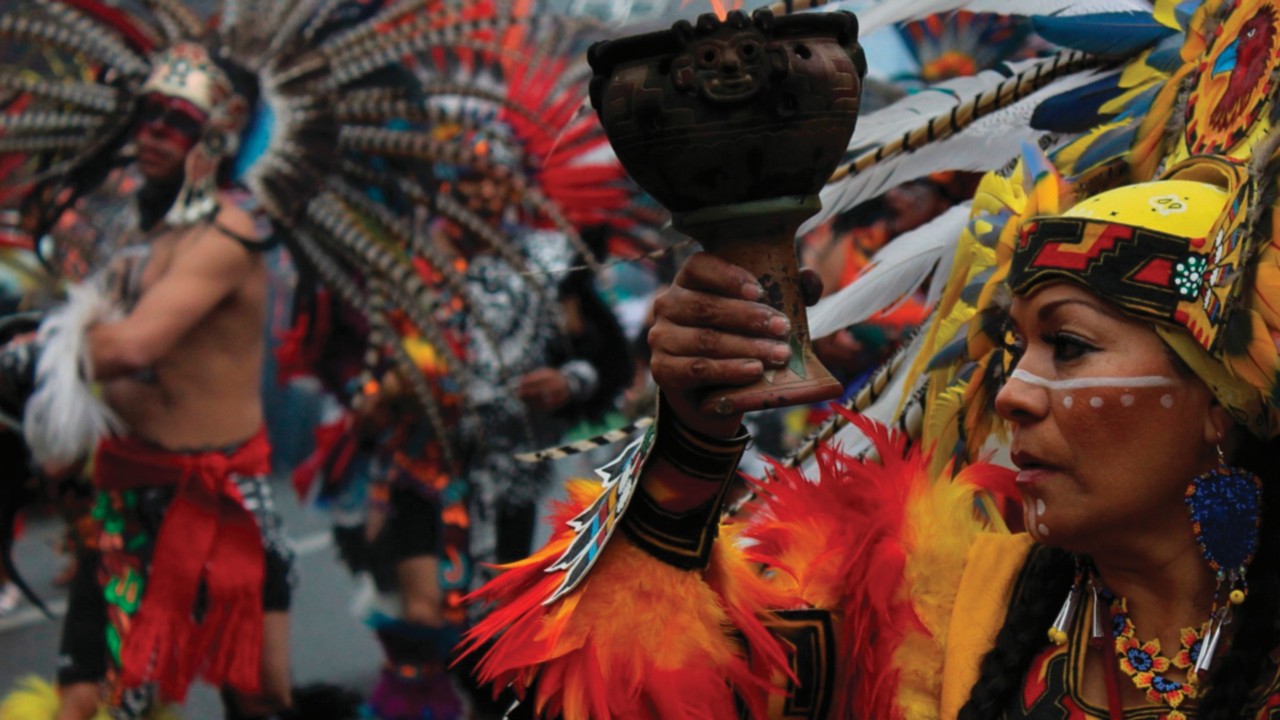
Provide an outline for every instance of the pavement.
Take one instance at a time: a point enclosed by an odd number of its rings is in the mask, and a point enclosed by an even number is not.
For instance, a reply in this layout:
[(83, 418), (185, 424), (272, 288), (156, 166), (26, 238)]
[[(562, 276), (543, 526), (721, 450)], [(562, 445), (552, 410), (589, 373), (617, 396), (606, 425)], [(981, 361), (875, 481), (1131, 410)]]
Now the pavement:
[[(300, 507), (286, 481), (273, 482), (276, 502), (296, 551), (299, 583), (294, 592), (291, 629), (291, 651), (295, 684), (327, 681), (366, 693), (373, 685), (382, 654), (371, 633), (348, 609), (357, 585), (344, 567), (338, 563), (330, 538), (328, 517), (320, 512)], [(55, 668), (61, 623), (50, 621), (25, 601), (15, 614), (0, 619), (0, 693), (7, 693), (19, 678), (34, 674), (50, 679)], [(17, 543), (14, 556), (24, 576), (59, 618), (66, 608), (65, 590), (53, 586), (52, 580), (66, 560), (53, 551), (62, 531), (62, 523), (54, 518), (35, 518), (29, 522), (23, 537)], [(215, 690), (203, 684), (194, 686), (181, 715), (188, 720), (218, 720), (224, 716)]]

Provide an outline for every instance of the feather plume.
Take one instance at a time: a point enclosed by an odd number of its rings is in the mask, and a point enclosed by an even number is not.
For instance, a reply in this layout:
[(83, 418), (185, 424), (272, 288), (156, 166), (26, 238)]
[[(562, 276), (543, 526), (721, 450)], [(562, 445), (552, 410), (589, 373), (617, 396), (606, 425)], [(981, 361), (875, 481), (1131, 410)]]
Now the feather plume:
[[(370, 270), (369, 275), (384, 282), (380, 290), (397, 301), (393, 304), (403, 311), (427, 340), (437, 348), (451, 347), (444, 337), (439, 322), (431, 315), (440, 302), (424, 284), (410, 263), (381, 244), (376, 237), (360, 228), (356, 218), (335, 196), (322, 194), (311, 202), (307, 217), (325, 231), (341, 239), (342, 250), (353, 254), (356, 261)], [(455, 363), (454, 370), (464, 386), (475, 382), (475, 376), (464, 363)]]
[[(446, 422), (444, 409), (433, 388), (405, 348), (398, 335), (388, 322), (383, 298), (387, 296), (385, 284), (376, 283), (374, 292), (370, 295), (373, 299), (372, 311), (368, 316), (372, 327), (387, 340), (383, 345), (390, 348), (392, 356), (400, 370), (401, 375), (407, 380), (436, 437), (442, 439), (439, 444), (445, 465), (449, 468), (458, 467), (453, 443), (444, 439), (453, 437), (454, 424)], [(476, 410), (464, 400), (463, 412), (473, 414)], [(448, 346), (433, 343), (433, 347), (443, 352)]]
[(86, 17), (67, 6), (58, 4), (48, 0), (38, 0), (37, 7), (47, 14), (46, 18), (12, 15), (0, 16), (0, 37), (18, 41), (31, 41), (48, 44), (72, 52), (81, 52), (116, 68), (127, 75), (144, 77), (149, 69), (148, 63), (116, 37), (108, 33), (100, 32)]
[[(61, 703), (58, 689), (40, 678), (33, 676), (19, 679), (14, 690), (0, 701), (0, 718), (7, 720), (52, 720), (57, 717)], [(169, 706), (163, 706), (150, 711), (147, 716), (151, 720), (181, 720), (180, 716)], [(110, 715), (106, 707), (100, 707), (90, 720), (110, 720)]]
[(931, 15), (961, 10), (977, 13), (992, 13), (1029, 16), (1044, 15), (1059, 15), (1066, 16), (1107, 12), (1151, 12), (1151, 5), (1143, 0), (1020, 0), (1016, 3), (1009, 0), (918, 0), (914, 2), (898, 2), (894, 0), (882, 0), (876, 4), (859, 12), (860, 34), (864, 36), (888, 25), (926, 18)]
[(64, 103), (81, 106), (86, 109), (106, 113), (114, 112), (119, 106), (119, 91), (109, 86), (93, 83), (68, 80), (55, 81), (24, 76), (18, 73), (0, 72), (0, 88), (6, 89)]
[[(706, 574), (684, 572), (657, 560), (619, 537), (609, 545), (585, 584), (548, 608), (541, 601), (552, 593), (562, 574), (547, 569), (567, 549), (574, 535), (561, 530), (536, 555), (512, 565), (471, 599), (496, 605), (490, 614), (468, 633), (459, 649), (465, 656), (493, 643), (480, 662), (479, 678), (500, 688), (511, 684), (538, 717), (564, 716), (566, 720), (617, 717), (729, 720), (738, 717), (734, 691), (747, 701), (755, 717), (763, 716), (764, 685), (771, 672), (788, 673), (785, 656), (759, 619), (765, 609), (789, 606), (781, 594), (763, 585), (733, 542), (718, 541)], [(558, 506), (551, 527), (563, 528), (591, 504), (600, 487), (584, 480), (569, 484), (569, 502)], [(754, 659), (748, 663), (726, 627), (744, 634)]]
[[(453, 262), (423, 233), (414, 231), (405, 220), (386, 207), (370, 199), (364, 194), (338, 180), (332, 180), (329, 186), (345, 203), (381, 225), (381, 229), (392, 237), (402, 248), (411, 253), (423, 257), (455, 296), (462, 299), (465, 307), (476, 307), (477, 303), (472, 290), (454, 269)], [(496, 350), (499, 346), (493, 329), (481, 315), (475, 314), (469, 317), (483, 341)], [(501, 381), (505, 383), (511, 380), (509, 371), (504, 364), (499, 368)], [(418, 222), (419, 227), (423, 226), (425, 222)]]
[(652, 425), (653, 417), (646, 417), (622, 427), (564, 445), (532, 452), (516, 454), (515, 458), (522, 462), (531, 464), (558, 460), (589, 452), (602, 447), (632, 438), (640, 431)]
[(1223, 359), (1231, 372), (1259, 390), (1266, 397), (1272, 397), (1275, 390), (1277, 368), (1280, 368), (1280, 355), (1277, 351), (1277, 338), (1273, 336), (1262, 314), (1252, 309), (1240, 308), (1233, 313), (1224, 328)]
[[(835, 686), (844, 689), (832, 717), (865, 716), (885, 719), (935, 716), (948, 616), (969, 545), (986, 526), (973, 512), (975, 494), (985, 486), (996, 485), (1011, 471), (983, 466), (950, 480), (936, 480), (928, 470), (929, 459), (902, 436), (853, 413), (841, 410), (847, 421), (870, 439), (874, 460), (862, 460), (831, 444), (819, 448), (816, 483), (795, 469), (774, 466), (773, 481), (762, 487), (762, 507), (751, 515), (758, 519), (742, 533), (751, 543), (747, 558), (775, 570), (782, 583), (811, 606), (841, 609), (843, 618), (840, 647), (845, 662)], [(933, 712), (904, 716), (902, 702), (929, 707), (928, 697), (933, 697)]]
[[(870, 394), (863, 409), (855, 411), (858, 416), (895, 429), (906, 437), (914, 439), (920, 437), (920, 419), (914, 416), (914, 405), (920, 401), (918, 393), (923, 384), (907, 372), (924, 345), (925, 337), (923, 333), (917, 333), (908, 345), (900, 351), (903, 360), (880, 381), (878, 391)], [(852, 457), (864, 457), (875, 451), (871, 440), (858, 426), (849, 422), (847, 414), (840, 413), (828, 421), (830, 427), (822, 431), (826, 445), (841, 448), (843, 452)], [(817, 472), (817, 451), (822, 445), (816, 444), (797, 454), (792, 463), (810, 476)]]
[(41, 324), (37, 337), (41, 352), (36, 371), (36, 390), (26, 404), (23, 420), (25, 438), (35, 460), (40, 463), (69, 464), (91, 453), (100, 438), (122, 432), (125, 425), (95, 394), (87, 379), (95, 377), (85, 337), (90, 326), (108, 317), (113, 311), (107, 299), (91, 285), (69, 287), (67, 303), (50, 314)]
[[(894, 379), (907, 364), (909, 344), (905, 344), (897, 350), (889, 360), (878, 368), (862, 388), (852, 397), (840, 404), (842, 408), (858, 415), (863, 415), (882, 397)], [(848, 424), (847, 414), (838, 412), (833, 414), (814, 431), (797, 445), (793, 451), (779, 461), (780, 466), (788, 468), (800, 467), (813, 457), (818, 448), (830, 442), (837, 432)], [(735, 505), (730, 514), (736, 513), (745, 503), (754, 499), (754, 495)]]
[(1130, 57), (1177, 32), (1158, 22), (1149, 9), (1141, 11), (1096, 13), (1072, 16), (1038, 16), (1032, 19), (1033, 26), (1037, 33), (1050, 42), (1063, 47), (1109, 57)]
[(18, 115), (0, 115), (0, 130), (7, 134), (49, 133), (70, 132), (85, 134), (95, 129), (101, 122), (101, 117), (84, 113), (56, 111), (29, 111)]
[(204, 23), (182, 0), (147, 0), (147, 4), (158, 17), (169, 20), (173, 30), (167, 39), (172, 43), (184, 39), (198, 38), (205, 33)]
[[(1018, 154), (1024, 142), (1036, 142), (1047, 134), (1030, 126), (1029, 121), (1037, 106), (1045, 100), (1096, 81), (1098, 74), (1080, 71), (1095, 61), (1087, 56), (1072, 53), (1054, 60), (1058, 65), (1038, 65), (1013, 78), (1000, 80), (997, 72), (989, 90), (975, 98), (957, 102), (951, 111), (934, 117), (902, 134), (901, 138), (864, 152), (855, 160), (838, 169), (821, 193), (823, 210), (808, 221), (800, 232), (804, 232), (829, 218), (902, 183), (942, 170), (993, 170), (1005, 165)], [(1046, 85), (1041, 82), (1046, 73), (1056, 74), (1071, 73)]]
[(906, 128), (911, 128), (934, 119), (949, 115), (955, 107), (990, 92), (996, 86), (1045, 64), (1044, 58), (1008, 62), (975, 75), (958, 77), (928, 86), (908, 95), (888, 106), (859, 118), (846, 157), (852, 159), (866, 151), (902, 137)]
[(1053, 133), (1072, 134), (1087, 132), (1111, 116), (1103, 111), (1103, 107), (1124, 93), (1115, 75), (1107, 75), (1094, 82), (1047, 99), (1038, 106), (1032, 116), (1031, 123), (1033, 127)]
[(425, 16), (385, 34), (381, 34), (362, 43), (340, 48), (320, 47), (334, 71), (334, 83), (342, 85), (398, 62), (405, 57), (433, 49), (462, 46), (465, 41), (481, 42), (487, 51), (500, 55), (507, 49), (501, 42), (485, 41), (483, 37), (489, 37), (518, 25), (542, 33), (564, 32), (564, 21), (552, 15), (539, 18), (495, 17), (459, 22), (428, 30), (430, 18)]
[[(0, 154), (11, 153), (32, 154), (53, 151), (72, 151), (82, 148), (87, 141), (84, 135), (62, 135), (34, 137), (29, 136), (7, 137), (0, 137)], [(33, 182), (38, 182), (41, 178), (32, 178), (25, 176), (20, 176), (0, 180), (0, 187), (12, 184), (28, 185)]]
[(812, 337), (820, 338), (845, 327), (865, 321), (881, 312), (891, 310), (917, 290), (929, 277), (937, 275), (939, 282), (947, 276), (937, 273), (938, 265), (954, 254), (956, 240), (968, 220), (969, 205), (965, 203), (953, 207), (924, 225), (893, 240), (874, 256), (866, 269), (853, 283), (821, 301), (809, 311), (809, 321)]

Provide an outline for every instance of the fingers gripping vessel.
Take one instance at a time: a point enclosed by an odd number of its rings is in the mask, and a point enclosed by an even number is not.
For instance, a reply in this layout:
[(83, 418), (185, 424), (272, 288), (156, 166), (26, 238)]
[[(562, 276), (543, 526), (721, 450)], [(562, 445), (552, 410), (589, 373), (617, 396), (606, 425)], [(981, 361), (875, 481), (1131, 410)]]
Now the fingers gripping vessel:
[(855, 127), (866, 61), (857, 40), (857, 18), (846, 12), (776, 17), (760, 9), (750, 16), (734, 11), (723, 21), (707, 13), (695, 23), (677, 22), (671, 30), (622, 38), (593, 45), (588, 58), (594, 72), (590, 96), (616, 154), (632, 178), (672, 212), (674, 227), (699, 241), (709, 252), (748, 269), (760, 280), (769, 303), (791, 317), (793, 361), (752, 386), (709, 393), (705, 408), (729, 412), (812, 402), (838, 397), (842, 389), (811, 352), (794, 243), (797, 227), (822, 207), (817, 194), (839, 162)]

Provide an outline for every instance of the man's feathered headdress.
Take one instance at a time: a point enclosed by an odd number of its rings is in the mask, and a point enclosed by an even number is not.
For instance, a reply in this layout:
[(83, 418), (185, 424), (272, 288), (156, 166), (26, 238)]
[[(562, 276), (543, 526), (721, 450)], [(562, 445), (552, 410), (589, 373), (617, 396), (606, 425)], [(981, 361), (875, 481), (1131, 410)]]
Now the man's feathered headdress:
[[(235, 155), (235, 175), (280, 229), (296, 260), (364, 316), (377, 337), (394, 338), (402, 315), (416, 334), (440, 349), (449, 349), (435, 313), (439, 294), (417, 270), (424, 263), (457, 290), (453, 259), (427, 241), (425, 228), (435, 217), (451, 219), (544, 287), (555, 279), (534, 273), (507, 237), (455, 200), (437, 169), (506, 174), (530, 225), (559, 229), (578, 243), (588, 264), (595, 261), (577, 239), (580, 228), (600, 224), (617, 236), (642, 235), (648, 221), (592, 114), (579, 112), (589, 71), (581, 52), (599, 31), (591, 24), (548, 14), (534, 0), (291, 0), (267, 3), (224, 0), (208, 24), (178, 0), (117, 3), (100, 0), (13, 0), (0, 13), (0, 206), (20, 207), (27, 230), (37, 237), (113, 167), (128, 162), (128, 141), (148, 92), (184, 98), (211, 115), (202, 144), (214, 157)], [(181, 197), (170, 220), (190, 222), (212, 204), (211, 175), (186, 179), (191, 192)], [(228, 83), (219, 68), (232, 68), (231, 79), (254, 86), (242, 94), (253, 104), (226, 118)], [(377, 357), (413, 376), (413, 362), (391, 340), (375, 348)], [(431, 418), (441, 419), (428, 384), (410, 383)], [(465, 358), (447, 364), (459, 385), (470, 380)], [(510, 153), (491, 152), (500, 142), (510, 147)]]

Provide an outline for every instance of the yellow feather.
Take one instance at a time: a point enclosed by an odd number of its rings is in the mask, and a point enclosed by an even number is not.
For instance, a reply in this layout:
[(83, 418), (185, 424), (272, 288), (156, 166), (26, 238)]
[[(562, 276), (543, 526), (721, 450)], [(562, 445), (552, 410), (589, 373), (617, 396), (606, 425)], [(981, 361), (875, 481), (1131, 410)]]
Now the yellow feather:
[(1254, 278), (1253, 294), (1251, 308), (1257, 312), (1268, 327), (1273, 330), (1280, 330), (1280, 250), (1269, 246), (1263, 250), (1258, 260)]
[[(1184, 65), (1171, 76), (1158, 94), (1140, 123), (1130, 155), (1131, 177), (1136, 181), (1146, 181), (1154, 178), (1161, 161), (1166, 152), (1161, 149), (1176, 150), (1183, 155), (1176, 154), (1167, 161), (1172, 163), (1185, 157), (1185, 144), (1181, 138), (1167, 138), (1166, 131), (1173, 113), (1183, 80), (1198, 65)], [(1172, 141), (1173, 147), (1163, 148)]]
[(1179, 30), (1184, 30), (1178, 22), (1176, 15), (1175, 10), (1182, 0), (1157, 0), (1153, 12), (1153, 16), (1156, 21), (1172, 29)]
[(0, 720), (53, 720), (58, 713), (59, 699), (55, 688), (38, 677), (27, 677), (19, 681), (18, 685), (0, 704)]
[[(54, 720), (59, 710), (60, 700), (56, 687), (36, 676), (28, 676), (18, 681), (16, 688), (0, 701), (0, 720)], [(170, 707), (158, 707), (147, 715), (148, 720), (182, 720)], [(105, 708), (100, 708), (92, 720), (110, 720), (110, 716)]]
[(978, 534), (993, 530), (974, 513), (974, 489), (961, 475), (951, 481), (934, 482), (922, 478), (923, 492), (908, 505), (905, 535), (907, 546), (904, 587), (909, 588), (913, 608), (924, 629), (909, 632), (895, 653), (894, 664), (900, 669), (899, 704), (905, 720), (922, 720), (936, 718), (941, 694), (942, 668), (950, 622), (968, 551)]
[(1250, 341), (1244, 353), (1224, 355), (1223, 359), (1229, 370), (1235, 375), (1259, 390), (1266, 397), (1272, 397), (1275, 387), (1277, 368), (1280, 368), (1280, 356), (1277, 352), (1277, 338), (1267, 326), (1260, 314), (1250, 309), (1240, 308), (1237, 312), (1244, 313), (1251, 326)]

